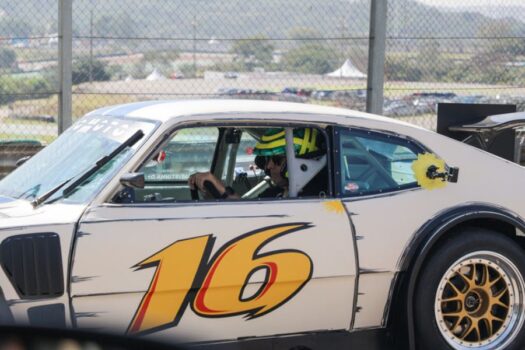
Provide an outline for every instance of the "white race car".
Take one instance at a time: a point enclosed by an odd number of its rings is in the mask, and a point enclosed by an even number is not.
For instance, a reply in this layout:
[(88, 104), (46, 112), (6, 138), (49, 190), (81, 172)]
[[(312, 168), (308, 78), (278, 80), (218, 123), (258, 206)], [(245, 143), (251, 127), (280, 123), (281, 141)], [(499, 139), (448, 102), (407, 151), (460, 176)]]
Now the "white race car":
[[(521, 166), (434, 132), (382, 117), (348, 110), (302, 104), (240, 100), (201, 100), (197, 101), (155, 101), (108, 107), (87, 114), (56, 140), (0, 182), (0, 283), (2, 294), (0, 313), (3, 322), (96, 329), (166, 340), (178, 339), (205, 344), (236, 342), (246, 346), (279, 340), (287, 347), (304, 344), (315, 334), (317, 346), (325, 340), (334, 347), (332, 334), (340, 345), (356, 337), (395, 334), (391, 342), (403, 347), (434, 349), (521, 349), (525, 344), (525, 249), (525, 171)], [(471, 131), (488, 125), (470, 126)]]

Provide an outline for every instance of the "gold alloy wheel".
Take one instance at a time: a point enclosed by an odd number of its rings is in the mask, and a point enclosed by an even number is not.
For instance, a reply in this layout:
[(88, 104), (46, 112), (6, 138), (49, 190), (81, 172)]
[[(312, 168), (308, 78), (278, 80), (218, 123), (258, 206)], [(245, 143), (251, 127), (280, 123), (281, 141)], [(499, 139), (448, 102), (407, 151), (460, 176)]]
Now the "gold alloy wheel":
[(456, 349), (497, 349), (504, 346), (514, 339), (523, 322), (523, 297), (525, 286), (522, 276), (516, 266), (506, 258), (493, 252), (481, 251), (470, 254), (455, 262), (443, 275), (436, 294), (435, 311), (436, 320), (441, 333), (450, 345)]

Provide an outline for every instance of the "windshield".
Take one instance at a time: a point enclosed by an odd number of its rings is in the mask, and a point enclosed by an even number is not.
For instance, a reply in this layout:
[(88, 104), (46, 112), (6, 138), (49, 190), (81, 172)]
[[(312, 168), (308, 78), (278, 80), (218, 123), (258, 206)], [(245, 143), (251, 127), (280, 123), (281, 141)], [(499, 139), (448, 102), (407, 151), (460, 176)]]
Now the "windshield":
[[(109, 154), (138, 130), (142, 130), (145, 136), (131, 148), (125, 149), (86, 181), (64, 200), (76, 203), (84, 203), (90, 200), (109, 180), (121, 167), (154, 130), (156, 126), (155, 122), (136, 121), (113, 117), (88, 116), (78, 121), (56, 140), (9, 175), (0, 182), (0, 195), (21, 199), (33, 200), (65, 181), (78, 176), (89, 169), (101, 158)], [(63, 189), (56, 193), (55, 197), (61, 196)]]

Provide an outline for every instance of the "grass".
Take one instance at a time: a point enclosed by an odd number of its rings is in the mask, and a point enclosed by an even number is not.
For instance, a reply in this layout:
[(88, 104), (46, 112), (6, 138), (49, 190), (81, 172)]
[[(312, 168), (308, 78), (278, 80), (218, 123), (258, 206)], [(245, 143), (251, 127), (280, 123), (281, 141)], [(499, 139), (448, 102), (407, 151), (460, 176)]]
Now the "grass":
[[(525, 88), (503, 85), (492, 85), (457, 83), (393, 82), (388, 81), (385, 85), (384, 94), (385, 98), (400, 98), (405, 95), (422, 91), (450, 91), (465, 95), (481, 94), (491, 96), (499, 94), (524, 95)], [(84, 114), (101, 107), (138, 101), (143, 95), (132, 95), (104, 93), (105, 85), (95, 86), (94, 92), (85, 92), (80, 89), (86, 88), (78, 85), (73, 93), (73, 122)], [(0, 111), (4, 116), (16, 114), (21, 116), (40, 115), (51, 115), (56, 117), (58, 113), (58, 94), (47, 98), (28, 100), (21, 100), (11, 103), (9, 110), (6, 105), (0, 106)], [(32, 138), (46, 142), (52, 141), (56, 137), (53, 135), (31, 134), (31, 126), (49, 126), (50, 123), (18, 119), (4, 118), (0, 123), (0, 139)], [(323, 90), (354, 90), (366, 88), (366, 81), (351, 81), (336, 83), (319, 81), (319, 83), (305, 82), (297, 79), (288, 83), (286, 85)], [(17, 132), (9, 134), (2, 130), (2, 124), (24, 125), (29, 133)], [(310, 102), (325, 105), (335, 105), (334, 101), (312, 101)], [(425, 115), (411, 118), (426, 119)], [(276, 90), (274, 85), (267, 90)]]
[[(394, 59), (400, 59), (398, 60), (407, 59), (416, 59), (420, 57), (420, 52), (418, 51), (403, 52), (397, 51), (391, 51), (386, 53), (387, 61), (389, 58)], [(461, 53), (441, 52), (440, 55), (440, 59), (447, 60), (462, 61), (466, 61), (471, 59), (473, 55), (472, 53)]]
[(55, 140), (57, 136), (36, 134), (32, 134), (22, 133), (24, 134), (2, 133), (0, 131), (0, 140), (4, 141), (7, 140), (37, 140), (43, 143), (44, 144), (48, 144)]
[[(84, 95), (80, 94), (73, 94), (73, 104), (72, 108), (73, 114), (73, 119), (77, 119), (87, 113), (98, 108), (110, 105), (133, 102), (137, 101), (137, 98), (133, 96), (104, 94), (89, 94)], [(31, 115), (49, 115), (58, 116), (58, 107), (59, 103), (57, 94), (45, 99), (22, 100), (12, 103), (12, 107), (14, 111), (29, 111)], [(31, 124), (35, 122), (26, 121), (25, 123)], [(21, 121), (17, 121), (14, 123), (24, 123)], [(29, 114), (27, 113), (16, 113), (19, 114)]]
[[(23, 139), (33, 139), (48, 144), (56, 138), (56, 135), (43, 135), (40, 133), (31, 133), (31, 127), (37, 128), (43, 126), (49, 127), (51, 125), (58, 127), (56, 123), (43, 122), (39, 121), (9, 118), (3, 118), (0, 122), (0, 140)], [(117, 95), (106, 95), (102, 94), (92, 95), (82, 95), (78, 94), (73, 96), (73, 122), (85, 114), (95, 109), (109, 105), (133, 102), (137, 100), (135, 96)], [(26, 100), (16, 101), (11, 104), (12, 108), (14, 114), (23, 115), (51, 115), (57, 117), (58, 113), (58, 96), (56, 95), (43, 99)], [(7, 133), (2, 130), (2, 124), (7, 125), (20, 125), (28, 132)]]
[[(22, 118), (19, 119), (15, 118), (6, 118), (2, 120), (1, 124), (18, 125), (24, 125), (28, 126), (35, 125), (50, 125), (54, 123), (52, 123), (44, 122), (31, 120), (27, 120)], [(0, 129), (1, 131), (1, 127), (0, 125)]]
[(73, 94), (73, 110), (74, 120), (84, 115), (89, 112), (102, 107), (126, 103), (135, 102), (139, 100), (136, 96), (122, 95), (117, 95), (105, 94), (93, 94), (85, 95)]
[(357, 85), (317, 85), (314, 87), (312, 87), (312, 89), (317, 90), (331, 90), (335, 91), (356, 90), (365, 90), (367, 87), (366, 81), (364, 81), (363, 84)]

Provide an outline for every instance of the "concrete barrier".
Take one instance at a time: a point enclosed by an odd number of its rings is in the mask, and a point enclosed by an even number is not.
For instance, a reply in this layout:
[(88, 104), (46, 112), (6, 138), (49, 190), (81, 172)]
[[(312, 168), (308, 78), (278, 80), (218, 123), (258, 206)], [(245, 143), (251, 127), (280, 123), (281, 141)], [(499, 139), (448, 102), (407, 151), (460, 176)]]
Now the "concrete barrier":
[(0, 178), (4, 177), (13, 170), (14, 170), (16, 166), (16, 162), (20, 159), (27, 156), (32, 156), (42, 149), (44, 146), (39, 141), (33, 140), (12, 140), (10, 141), (0, 141)]

